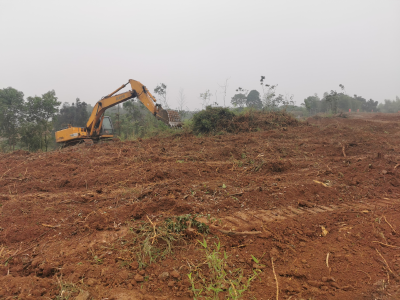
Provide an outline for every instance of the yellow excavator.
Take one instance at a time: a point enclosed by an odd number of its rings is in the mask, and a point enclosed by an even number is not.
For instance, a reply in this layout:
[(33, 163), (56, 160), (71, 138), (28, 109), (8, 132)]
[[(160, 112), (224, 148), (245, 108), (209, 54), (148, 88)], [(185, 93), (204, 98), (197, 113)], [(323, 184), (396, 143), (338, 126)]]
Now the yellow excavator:
[[(159, 120), (171, 127), (180, 127), (182, 123), (181, 123), (179, 115), (176, 111), (168, 110), (163, 109), (160, 104), (156, 104), (156, 100), (146, 87), (144, 85), (137, 81), (130, 79), (128, 83), (124, 84), (113, 92), (104, 97), (96, 103), (85, 127), (73, 127), (70, 125), (66, 128), (59, 131), (55, 132), (56, 142), (61, 143), (63, 147), (83, 142), (88, 142), (92, 143), (96, 141), (113, 138), (114, 131), (110, 117), (104, 115), (106, 109), (133, 98), (138, 98), (151, 113)], [(124, 93), (116, 94), (119, 91), (127, 86), (129, 83), (132, 89)]]

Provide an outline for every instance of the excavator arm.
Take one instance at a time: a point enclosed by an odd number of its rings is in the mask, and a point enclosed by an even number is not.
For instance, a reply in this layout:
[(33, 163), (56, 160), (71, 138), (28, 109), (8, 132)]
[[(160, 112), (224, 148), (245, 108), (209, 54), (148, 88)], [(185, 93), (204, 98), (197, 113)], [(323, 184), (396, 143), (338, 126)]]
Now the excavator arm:
[[(130, 79), (127, 83), (123, 85), (97, 102), (93, 109), (85, 128), (79, 127), (73, 127), (70, 125), (66, 128), (55, 133), (56, 141), (65, 145), (68, 145), (76, 143), (80, 141), (89, 139), (94, 140), (109, 138), (113, 136), (101, 134), (101, 130), (106, 109), (110, 108), (120, 103), (137, 97), (144, 105), (155, 117), (171, 127), (181, 127), (181, 122), (178, 113), (175, 111), (171, 111), (163, 109), (160, 104), (156, 104), (156, 100), (146, 87), (144, 85), (137, 81)], [(117, 94), (121, 89), (125, 88), (129, 83), (132, 89), (123, 93)]]
[[(133, 98), (137, 97), (156, 118), (171, 126), (176, 126), (179, 122), (176, 115), (165, 110), (158, 104), (156, 104), (156, 100), (146, 87), (144, 85), (137, 81), (130, 79), (128, 82), (117, 89), (113, 92), (99, 100), (94, 107), (86, 126), (90, 136), (94, 136), (99, 135), (105, 110), (118, 104)], [(127, 86), (130, 83), (132, 90), (127, 92), (115, 95), (119, 91)], [(173, 118), (169, 118), (169, 114), (173, 114)]]

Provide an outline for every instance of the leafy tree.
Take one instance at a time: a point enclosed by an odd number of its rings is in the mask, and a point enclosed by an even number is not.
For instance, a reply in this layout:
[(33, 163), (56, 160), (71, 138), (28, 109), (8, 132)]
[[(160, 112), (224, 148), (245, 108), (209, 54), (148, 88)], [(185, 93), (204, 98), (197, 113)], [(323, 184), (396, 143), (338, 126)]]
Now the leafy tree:
[(42, 97), (34, 96), (36, 97), (28, 97), (26, 105), (26, 121), (32, 124), (31, 126), (36, 126), (38, 133), (40, 137), (40, 149), (44, 147), (47, 152), (49, 143), (52, 138), (52, 132), (54, 120), (58, 111), (58, 108), (62, 102), (58, 102), (54, 89), (42, 95)]
[(262, 103), (260, 97), (260, 93), (256, 90), (251, 90), (247, 96), (246, 101), (246, 106), (258, 109), (261, 109), (262, 107)]
[(87, 103), (83, 102), (77, 97), (75, 101), (71, 106), (68, 102), (63, 103), (59, 113), (57, 116), (57, 120), (55, 126), (57, 130), (64, 128), (69, 124), (73, 126), (80, 127), (85, 127), (87, 122), (89, 118), (89, 113), (87, 107)]
[(231, 99), (231, 104), (235, 107), (242, 107), (246, 104), (247, 98), (245, 94), (239, 93), (237, 94), (235, 94)]
[(21, 92), (11, 87), (9, 87), (4, 89), (0, 89), (0, 135), (6, 138), (11, 151), (14, 148), (18, 140), (18, 130), (21, 122), (23, 118), (24, 106), (24, 94)]
[[(378, 107), (379, 110), (386, 113), (395, 113), (399, 111), (400, 111), (400, 99), (397, 95), (395, 100), (384, 99), (384, 103), (380, 103)], [(374, 112), (376, 109), (375, 107)], [(373, 109), (372, 107), (371, 109)], [(371, 111), (370, 109), (369, 111)], [(372, 106), (372, 103), (371, 104)]]

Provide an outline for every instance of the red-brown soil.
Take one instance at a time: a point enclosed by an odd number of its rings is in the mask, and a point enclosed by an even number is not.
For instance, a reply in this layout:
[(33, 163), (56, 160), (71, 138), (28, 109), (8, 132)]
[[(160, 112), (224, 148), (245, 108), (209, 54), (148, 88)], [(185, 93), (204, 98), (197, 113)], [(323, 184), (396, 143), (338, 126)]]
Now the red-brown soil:
[[(46, 153), (32, 153), (18, 151), (0, 156), (0, 299), (72, 299), (80, 293), (77, 299), (193, 299), (187, 274), (203, 267), (204, 254), (198, 241), (204, 238), (211, 244), (218, 240), (228, 255), (227, 271), (241, 268), (247, 279), (256, 269), (261, 270), (242, 299), (276, 299), (277, 288), (272, 266), (276, 272), (280, 299), (400, 299), (400, 220), (399, 216), (400, 200), (400, 119), (398, 115), (366, 114), (343, 118), (310, 118), (303, 125), (253, 133), (230, 134), (211, 137), (196, 137), (184, 134), (166, 138), (155, 138), (126, 142), (112, 142), (86, 146), (76, 146)], [(166, 217), (200, 213), (198, 220), (210, 225), (211, 234), (203, 235), (194, 230), (182, 237), (179, 243), (174, 245), (173, 254), (146, 266), (139, 265), (131, 249), (135, 243), (135, 226), (151, 221), (157, 227)], [(161, 279), (163, 272), (169, 272), (169, 278)], [(222, 292), (219, 299), (225, 299), (226, 293)], [(252, 256), (260, 260), (256, 265)]]

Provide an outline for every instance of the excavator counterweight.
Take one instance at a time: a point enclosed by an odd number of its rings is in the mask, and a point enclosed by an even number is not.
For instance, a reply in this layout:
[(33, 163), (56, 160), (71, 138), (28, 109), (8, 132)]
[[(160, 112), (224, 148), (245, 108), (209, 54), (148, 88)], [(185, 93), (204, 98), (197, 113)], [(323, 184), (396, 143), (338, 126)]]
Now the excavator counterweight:
[[(171, 127), (181, 127), (182, 123), (180, 119), (179, 115), (176, 111), (163, 109), (161, 105), (156, 103), (156, 100), (146, 87), (144, 85), (137, 81), (130, 79), (127, 83), (123, 85), (97, 102), (93, 109), (85, 127), (73, 127), (70, 125), (66, 128), (55, 133), (57, 143), (62, 143), (64, 146), (81, 142), (84, 140), (88, 140), (97, 141), (112, 138), (114, 131), (110, 117), (104, 116), (106, 109), (133, 98), (138, 98), (151, 113), (159, 120)], [(131, 90), (120, 94), (115, 94), (128, 85), (129, 83), (131, 87)]]

